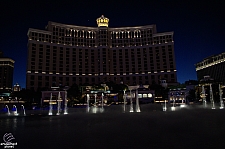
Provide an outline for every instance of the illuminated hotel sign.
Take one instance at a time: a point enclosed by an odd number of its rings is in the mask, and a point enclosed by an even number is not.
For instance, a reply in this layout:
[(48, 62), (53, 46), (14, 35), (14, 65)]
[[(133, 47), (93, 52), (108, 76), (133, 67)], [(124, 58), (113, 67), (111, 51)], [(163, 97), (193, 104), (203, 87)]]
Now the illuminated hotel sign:
[(105, 17), (104, 16), (103, 14), (101, 17), (96, 19), (98, 26), (99, 27), (108, 27), (108, 25), (109, 19)]

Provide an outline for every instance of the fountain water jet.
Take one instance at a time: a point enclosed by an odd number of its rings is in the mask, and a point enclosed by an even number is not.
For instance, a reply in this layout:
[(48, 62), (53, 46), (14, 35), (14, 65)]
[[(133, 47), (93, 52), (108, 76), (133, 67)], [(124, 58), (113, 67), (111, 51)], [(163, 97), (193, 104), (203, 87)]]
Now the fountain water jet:
[(206, 107), (207, 106), (206, 97), (204, 85), (202, 85), (202, 94), (203, 102), (203, 106)]
[(90, 97), (88, 93), (87, 95), (87, 105), (86, 112), (89, 112), (90, 110), (89, 103)]
[(96, 100), (97, 94), (93, 95), (95, 96), (95, 104), (94, 104), (96, 108), (97, 104)]
[(130, 91), (130, 112), (134, 112), (133, 107), (132, 97), (131, 90)]
[(124, 91), (124, 95), (123, 96), (124, 102), (124, 106), (123, 107), (125, 113), (126, 110), (126, 98), (125, 89)]
[(175, 111), (175, 98), (173, 98), (173, 106), (171, 108), (172, 111)]
[(104, 110), (103, 106), (104, 104), (104, 100), (103, 102), (104, 96), (103, 92), (102, 95), (102, 103), (101, 112), (105, 111)]
[(57, 98), (58, 102), (57, 109), (57, 114), (55, 115), (60, 115), (61, 106), (60, 93), (59, 91), (58, 96), (58, 100)]
[(210, 100), (212, 105), (212, 109), (215, 109), (214, 100), (212, 88), (212, 84), (210, 84)]
[(17, 108), (14, 104), (13, 107), (14, 109), (15, 107), (14, 115), (18, 115)]
[(53, 110), (52, 103), (52, 92), (50, 96), (49, 107), (49, 111), (48, 115), (52, 115), (52, 108)]
[(167, 110), (166, 103), (166, 99), (165, 102), (163, 103), (165, 103), (163, 107), (163, 111), (166, 111)]
[(136, 112), (141, 112), (139, 104), (138, 91), (138, 89), (136, 89)]
[(224, 109), (224, 103), (222, 97), (223, 92), (220, 84), (219, 83), (219, 88), (220, 102), (220, 109)]
[(92, 108), (93, 113), (97, 113), (97, 105), (96, 100), (97, 94), (93, 95), (95, 96), (95, 101), (93, 109)]
[(10, 115), (10, 113), (8, 105), (6, 105), (7, 110), (7, 114)]
[(184, 102), (184, 101), (186, 97), (182, 99), (182, 103), (180, 105), (181, 108), (186, 107), (186, 102)]
[(65, 102), (64, 107), (64, 115), (67, 114), (68, 114), (67, 103), (67, 91), (65, 94), (64, 104)]
[(23, 110), (23, 115), (26, 116), (25, 109), (23, 105), (21, 105), (21, 106)]

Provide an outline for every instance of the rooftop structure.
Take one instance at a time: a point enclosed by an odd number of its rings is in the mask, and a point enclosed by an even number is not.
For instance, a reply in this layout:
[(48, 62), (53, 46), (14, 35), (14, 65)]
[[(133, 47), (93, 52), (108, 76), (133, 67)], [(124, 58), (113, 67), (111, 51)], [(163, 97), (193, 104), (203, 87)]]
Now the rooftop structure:
[(195, 63), (197, 75), (198, 80), (204, 79), (204, 76), (209, 76), (215, 80), (216, 81), (223, 82), (224, 84), (225, 80), (225, 52), (222, 53), (217, 55), (215, 55), (211, 56), (204, 59), (196, 64)]

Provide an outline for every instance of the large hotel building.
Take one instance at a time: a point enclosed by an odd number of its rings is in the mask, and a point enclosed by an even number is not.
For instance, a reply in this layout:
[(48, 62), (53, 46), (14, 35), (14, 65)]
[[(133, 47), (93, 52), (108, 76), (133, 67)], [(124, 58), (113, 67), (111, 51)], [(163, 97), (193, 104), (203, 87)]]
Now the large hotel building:
[(225, 83), (225, 52), (222, 53), (217, 55), (214, 55), (206, 58), (199, 62), (194, 65), (196, 66), (197, 78), (199, 80), (204, 79), (205, 76), (209, 76), (216, 81), (219, 82)]
[(108, 28), (109, 19), (102, 15), (101, 17), (96, 19), (98, 27), (90, 27), (70, 25), (52, 22), (48, 22), (46, 29), (47, 30), (29, 29), (28, 34), (28, 56), (26, 84), (27, 89), (50, 88), (54, 82), (57, 85), (66, 85), (70, 86), (75, 83), (79, 85), (92, 85), (107, 82), (123, 83), (128, 85), (151, 84), (153, 81), (157, 83), (162, 79), (166, 80), (169, 85), (177, 82), (176, 67), (175, 62), (173, 32), (156, 33), (156, 25), (152, 25), (131, 27)]
[[(5, 92), (7, 90), (11, 91), (12, 90), (13, 78), (14, 65), (15, 61), (13, 59), (6, 57), (5, 58), (2, 51), (0, 51), (0, 93), (3, 92)], [(2, 96), (1, 93), (0, 96)]]

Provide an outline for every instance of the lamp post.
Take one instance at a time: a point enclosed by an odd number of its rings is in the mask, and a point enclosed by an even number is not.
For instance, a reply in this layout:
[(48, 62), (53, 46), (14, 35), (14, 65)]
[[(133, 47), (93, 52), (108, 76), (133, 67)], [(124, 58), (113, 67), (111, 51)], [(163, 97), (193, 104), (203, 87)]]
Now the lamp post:
[(103, 112), (104, 111), (103, 106), (104, 102), (103, 104), (104, 94), (102, 92), (102, 103), (101, 112)]

